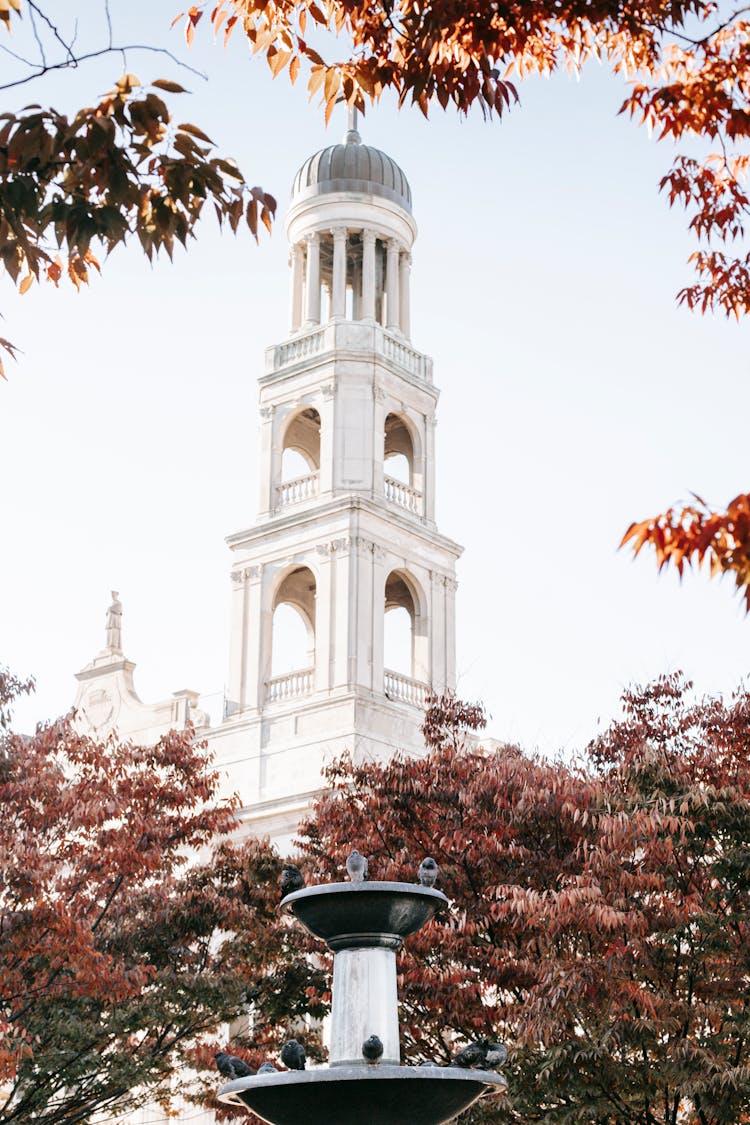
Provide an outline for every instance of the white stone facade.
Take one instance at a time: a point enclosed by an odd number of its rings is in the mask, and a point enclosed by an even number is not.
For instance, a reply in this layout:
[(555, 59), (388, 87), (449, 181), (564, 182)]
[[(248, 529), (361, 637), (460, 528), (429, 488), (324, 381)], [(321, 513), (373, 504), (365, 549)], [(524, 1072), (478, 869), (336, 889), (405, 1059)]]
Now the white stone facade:
[[(117, 595), (108, 615), (107, 648), (80, 673), (76, 705), (81, 725), (100, 735), (115, 727), (121, 735), (151, 742), (171, 727), (194, 721), (216, 754), (228, 792), (239, 792), (248, 829), (286, 844), (320, 786), (324, 764), (347, 749), (357, 758), (385, 758), (397, 750), (420, 753), (422, 707), (426, 691), (455, 687), (455, 563), (462, 549), (438, 532), (435, 523), (435, 412), (439, 394), (432, 381), (432, 361), (410, 344), (410, 261), (416, 232), (408, 183), (391, 158), (364, 145), (352, 127), (343, 142), (309, 158), (297, 174), (286, 230), (291, 246), (291, 313), (289, 338), (266, 350), (264, 373), (259, 380), (260, 446), (258, 518), (254, 526), (230, 536), (232, 606), (228, 690), (222, 723), (210, 729), (197, 707), (197, 692), (182, 691), (163, 703), (144, 705), (133, 690), (133, 665), (121, 654)], [(281, 675), (273, 675), (274, 615), (280, 605), (294, 607), (308, 633), (308, 660)], [(409, 669), (388, 669), (384, 652), (384, 614), (393, 607), (407, 610), (411, 624), (411, 660)], [(283, 463), (291, 450), (304, 470), (290, 476)], [(391, 457), (398, 457), (406, 473), (388, 473)]]

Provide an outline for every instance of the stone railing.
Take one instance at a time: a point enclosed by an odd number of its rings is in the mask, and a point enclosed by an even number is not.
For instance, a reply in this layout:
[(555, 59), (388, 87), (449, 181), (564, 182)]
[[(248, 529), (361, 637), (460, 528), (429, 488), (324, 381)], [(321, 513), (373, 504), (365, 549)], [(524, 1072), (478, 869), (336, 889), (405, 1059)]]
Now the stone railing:
[(295, 362), (303, 360), (324, 350), (326, 335), (326, 329), (324, 325), (316, 330), (292, 339), (285, 343), (277, 346), (273, 350), (273, 369), (277, 370)]
[(417, 351), (401, 340), (384, 330), (382, 336), (382, 346), (384, 355), (421, 379), (431, 383), (432, 377), (432, 360), (427, 356)]
[(386, 669), (384, 673), (384, 690), (387, 698), (413, 705), (423, 707), (429, 689), (425, 683)]
[(266, 375), (272, 376), (288, 367), (303, 363), (314, 357), (325, 355), (338, 349), (350, 352), (373, 352), (381, 354), (407, 372), (429, 384), (432, 380), (432, 359), (413, 348), (404, 337), (372, 322), (349, 320), (333, 320), (326, 323), (306, 328), (284, 342), (266, 349)]
[(277, 507), (295, 503), (317, 496), (319, 485), (319, 472), (314, 473), (283, 482), (277, 486)]
[(398, 505), (415, 514), (421, 514), (422, 508), (422, 494), (404, 483), (388, 476), (384, 476), (384, 491), (386, 499)]
[(314, 667), (298, 670), (270, 679), (266, 682), (266, 696), (268, 702), (282, 701), (310, 694), (313, 690), (314, 678)]

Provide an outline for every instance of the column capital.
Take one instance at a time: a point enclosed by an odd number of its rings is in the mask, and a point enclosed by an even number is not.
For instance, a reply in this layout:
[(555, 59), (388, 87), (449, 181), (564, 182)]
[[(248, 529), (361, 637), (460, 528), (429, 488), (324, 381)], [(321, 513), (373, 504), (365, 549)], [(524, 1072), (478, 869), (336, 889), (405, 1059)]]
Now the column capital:
[(305, 240), (309, 245), (316, 244), (319, 240), (319, 231), (309, 231), (305, 236)]
[(402, 248), (400, 243), (398, 239), (394, 237), (388, 239), (387, 246), (389, 253), (395, 253), (400, 252)]
[(363, 228), (361, 232), (362, 241), (365, 244), (373, 245), (377, 236), (375, 231), (370, 228)]
[(335, 241), (340, 241), (345, 240), (348, 234), (348, 228), (342, 225), (338, 225), (330, 228), (330, 231)]

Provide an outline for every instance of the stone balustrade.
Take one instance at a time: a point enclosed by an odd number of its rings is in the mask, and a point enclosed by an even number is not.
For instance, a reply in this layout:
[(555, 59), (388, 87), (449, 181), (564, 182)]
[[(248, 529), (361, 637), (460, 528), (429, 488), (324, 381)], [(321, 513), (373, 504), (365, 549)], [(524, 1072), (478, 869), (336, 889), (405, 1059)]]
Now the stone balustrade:
[(388, 698), (423, 708), (429, 689), (428, 685), (420, 681), (387, 669), (384, 672), (384, 688), (385, 694)]
[(268, 702), (279, 702), (307, 695), (312, 693), (314, 684), (314, 667), (298, 670), (270, 679), (266, 682), (266, 696)]
[(277, 486), (277, 508), (309, 499), (317, 495), (319, 487), (319, 473), (317, 472), (283, 482)]
[(384, 355), (412, 374), (425, 381), (432, 381), (432, 360), (427, 356), (417, 351), (402, 340), (387, 331), (382, 332), (382, 349)]
[(326, 335), (326, 328), (324, 327), (291, 339), (286, 343), (276, 346), (273, 350), (272, 370), (278, 370), (316, 354), (324, 350)]
[(345, 320), (333, 321), (299, 332), (283, 343), (266, 350), (266, 374), (275, 374), (315, 356), (320, 356), (342, 348), (352, 352), (363, 351), (379, 353), (411, 375), (424, 382), (432, 383), (432, 359), (412, 347), (400, 333), (370, 322)]
[(384, 476), (384, 492), (386, 499), (398, 505), (415, 514), (422, 514), (422, 494), (404, 483), (388, 476)]

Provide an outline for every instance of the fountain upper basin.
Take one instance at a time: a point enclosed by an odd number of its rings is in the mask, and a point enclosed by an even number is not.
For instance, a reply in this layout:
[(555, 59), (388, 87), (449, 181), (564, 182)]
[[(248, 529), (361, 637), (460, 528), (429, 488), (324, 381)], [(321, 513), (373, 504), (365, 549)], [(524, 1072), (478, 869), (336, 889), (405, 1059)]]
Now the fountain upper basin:
[(410, 1125), (439, 1125), (452, 1119), (484, 1093), (502, 1093), (507, 1085), (504, 1077), (491, 1072), (445, 1067), (404, 1067), (388, 1065), (358, 1066), (296, 1072), (271, 1073), (235, 1080), (222, 1087), (217, 1096), (224, 1103), (245, 1106), (271, 1125), (349, 1125), (395, 1125), (408, 1121)]
[(437, 913), (448, 907), (448, 899), (440, 891), (419, 885), (396, 882), (337, 883), (303, 888), (286, 896), (280, 906), (293, 913), (310, 932), (325, 941), (332, 950), (363, 947), (398, 948), (406, 937), (418, 930)]

